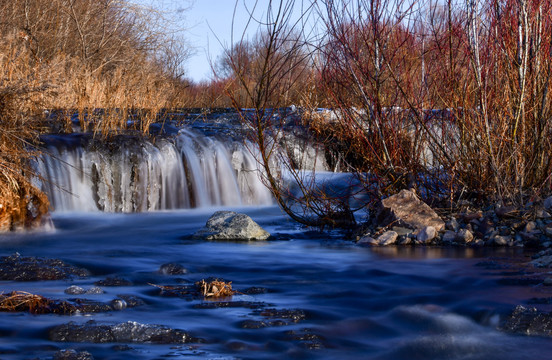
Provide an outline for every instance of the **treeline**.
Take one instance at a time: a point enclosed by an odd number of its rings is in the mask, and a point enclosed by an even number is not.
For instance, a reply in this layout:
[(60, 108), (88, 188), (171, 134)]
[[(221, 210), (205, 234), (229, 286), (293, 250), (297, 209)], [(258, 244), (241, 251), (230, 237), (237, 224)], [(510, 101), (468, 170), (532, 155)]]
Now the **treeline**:
[[(300, 2), (285, 0), (270, 3), (260, 24), (260, 35), (252, 41), (242, 41), (229, 50), (223, 64), (227, 70), (219, 80), (227, 81), (225, 90), (233, 103), (257, 109), (257, 117), (246, 120), (258, 131), (256, 140), (266, 153), (272, 153), (270, 142), (266, 139), (273, 130), (266, 120), (266, 107), (293, 103), (311, 108), (321, 106), (333, 109), (328, 115), (313, 113), (305, 119), (329, 147), (336, 147), (345, 152), (348, 170), (371, 174), (366, 186), (381, 195), (406, 187), (424, 185), (423, 195), (449, 199), (451, 204), (461, 196), (495, 197), (497, 201), (524, 203), (530, 196), (551, 192), (552, 156), (552, 116), (550, 86), (552, 71), (552, 0), (514, 0), (425, 1), (419, 0), (337, 0), (301, 2), (303, 11), (299, 21), (294, 10)], [(323, 217), (335, 210), (344, 211), (342, 199), (325, 199), (323, 195), (312, 196), (313, 190), (305, 186), (302, 199), (298, 199), (306, 208)], [(269, 174), (267, 181), (277, 196), (283, 190)], [(303, 27), (307, 23), (314, 23), (317, 30), (314, 34)], [(284, 195), (279, 201), (284, 208), (291, 209)]]

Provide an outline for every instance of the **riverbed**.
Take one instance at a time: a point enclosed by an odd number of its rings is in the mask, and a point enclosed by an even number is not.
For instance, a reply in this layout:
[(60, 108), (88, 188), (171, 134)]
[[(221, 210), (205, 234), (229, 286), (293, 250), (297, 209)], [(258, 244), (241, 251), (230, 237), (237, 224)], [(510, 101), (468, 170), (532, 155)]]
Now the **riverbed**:
[[(0, 359), (50, 359), (61, 349), (87, 351), (96, 359), (272, 359), (277, 358), (358, 359), (544, 359), (552, 350), (552, 341), (547, 338), (513, 335), (497, 330), (501, 320), (515, 305), (526, 303), (530, 298), (547, 296), (548, 288), (539, 285), (525, 286), (504, 285), (504, 278), (510, 274), (509, 261), (526, 256), (520, 248), (489, 249), (414, 247), (365, 248), (343, 239), (338, 233), (319, 232), (302, 228), (288, 219), (274, 206), (232, 208), (250, 215), (277, 238), (263, 242), (205, 242), (191, 237), (216, 209), (203, 209), (127, 214), (87, 213), (53, 213), (54, 230), (1, 235), (0, 254), (57, 258), (90, 271), (90, 277), (65, 280), (20, 282), (2, 281), (2, 291), (25, 291), (55, 299), (84, 298), (108, 303), (121, 294), (133, 295), (144, 302), (141, 306), (102, 313), (69, 315), (32, 315), (28, 313), (0, 313)], [(161, 325), (186, 331), (199, 340), (190, 344), (164, 345), (144, 343), (104, 344), (55, 342), (48, 338), (48, 329), (68, 322), (83, 324), (91, 320), (107, 325), (131, 322)], [(183, 296), (164, 296), (158, 286), (185, 286), (210, 277), (231, 281), (238, 294), (219, 302)], [(106, 293), (94, 295), (68, 295), (63, 291), (73, 284), (89, 290), (95, 282), (115, 276), (130, 281), (132, 285), (102, 288)], [(178, 275), (165, 275), (158, 270), (165, 263), (181, 264), (188, 273)]]

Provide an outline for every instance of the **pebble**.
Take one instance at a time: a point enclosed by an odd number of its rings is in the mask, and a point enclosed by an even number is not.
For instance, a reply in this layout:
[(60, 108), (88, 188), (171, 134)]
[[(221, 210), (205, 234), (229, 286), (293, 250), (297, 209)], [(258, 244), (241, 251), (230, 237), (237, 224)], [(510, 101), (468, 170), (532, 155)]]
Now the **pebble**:
[(105, 292), (104, 290), (99, 287), (97, 287), (95, 286), (86, 291), (86, 294), (104, 294)]
[(469, 229), (463, 229), (459, 230), (456, 237), (456, 241), (460, 242), (458, 243), (466, 244), (470, 243), (473, 241), (474, 237), (472, 233)]
[(377, 239), (378, 244), (384, 246), (396, 244), (398, 236), (397, 232), (393, 231), (386, 231), (386, 232), (379, 236)]
[(437, 232), (435, 228), (432, 226), (427, 226), (420, 230), (420, 231), (417, 236), (417, 241), (424, 244), (429, 243), (437, 236)]
[(497, 235), (492, 238), (492, 243), (497, 246), (508, 246), (512, 239), (510, 238), (512, 237), (506, 236)]
[(81, 287), (74, 285), (72, 285), (65, 289), (64, 292), (65, 294), (74, 295), (81, 295), (86, 293), (85, 289), (84, 289)]
[(456, 218), (453, 217), (446, 223), (445, 228), (448, 230), (456, 232), (459, 228), (460, 226), (456, 219)]
[(530, 221), (526, 224), (525, 228), (525, 232), (529, 233), (535, 231), (537, 229), (537, 225), (536, 222), (532, 221)]
[(456, 237), (456, 233), (452, 231), (447, 231), (443, 234), (442, 239), (442, 241), (445, 243), (451, 243), (455, 241)]

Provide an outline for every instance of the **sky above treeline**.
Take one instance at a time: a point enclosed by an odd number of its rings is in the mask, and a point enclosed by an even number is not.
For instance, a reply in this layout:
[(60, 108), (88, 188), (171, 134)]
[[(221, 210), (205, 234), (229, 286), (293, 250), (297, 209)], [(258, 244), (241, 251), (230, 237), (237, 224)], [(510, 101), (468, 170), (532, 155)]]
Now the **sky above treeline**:
[[(270, 1), (264, 0), (134, 0), (134, 2), (144, 4), (161, 10), (166, 13), (167, 17), (176, 22), (172, 25), (179, 29), (192, 51), (186, 65), (186, 77), (197, 82), (204, 80), (209, 80), (212, 76), (212, 65), (223, 53), (225, 48), (229, 48), (232, 43), (232, 29), (234, 29), (233, 42), (239, 41), (246, 27), (252, 11), (254, 11), (256, 17), (263, 18)], [(246, 38), (252, 39), (258, 28), (258, 24), (250, 24), (245, 34)]]

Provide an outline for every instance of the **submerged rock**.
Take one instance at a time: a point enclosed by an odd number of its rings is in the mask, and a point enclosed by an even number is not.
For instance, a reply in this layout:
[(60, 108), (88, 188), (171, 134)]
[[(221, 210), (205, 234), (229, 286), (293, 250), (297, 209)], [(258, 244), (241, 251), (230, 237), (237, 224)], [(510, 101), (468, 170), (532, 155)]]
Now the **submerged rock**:
[(10, 256), (0, 257), (0, 280), (28, 281), (47, 280), (56, 280), (67, 279), (73, 276), (81, 277), (85, 277), (89, 275), (88, 270), (76, 267), (68, 264), (58, 259), (49, 259), (33, 257), (23, 257), (17, 253)]
[(88, 352), (87, 351), (77, 352), (76, 350), (72, 349), (63, 349), (65, 350), (60, 350), (55, 353), (53, 357), (53, 360), (94, 360), (93, 356)]
[(205, 227), (194, 234), (194, 237), (209, 240), (265, 240), (269, 238), (270, 234), (262, 228), (248, 216), (244, 214), (239, 214), (232, 211), (218, 211), (209, 218)]
[(415, 229), (421, 229), (428, 226), (433, 226), (437, 231), (441, 231), (445, 226), (444, 221), (426, 204), (419, 199), (414, 192), (407, 190), (402, 190), (401, 192), (382, 200), (380, 204), (380, 209), (378, 213), (377, 218), (381, 226), (386, 226), (392, 224), (409, 227)]
[(59, 342), (79, 342), (102, 343), (115, 343), (119, 342), (128, 343), (146, 343), (169, 344), (181, 344), (199, 341), (193, 338), (186, 332), (178, 329), (174, 329), (159, 325), (142, 324), (130, 321), (129, 322), (112, 325), (103, 325), (99, 324), (94, 321), (89, 321), (81, 325), (72, 322), (54, 327), (49, 330), (49, 340)]
[(501, 326), (501, 330), (521, 334), (536, 336), (552, 336), (552, 314), (539, 311), (535, 307), (528, 308), (519, 304), (507, 318)]
[(168, 263), (161, 265), (158, 271), (160, 273), (164, 275), (180, 275), (187, 274), (188, 272), (181, 264), (175, 263)]
[(74, 285), (72, 285), (64, 290), (65, 295), (66, 294), (73, 295), (81, 295), (86, 293), (86, 291), (84, 288)]
[(131, 281), (123, 278), (117, 277), (107, 277), (106, 279), (97, 281), (93, 285), (100, 286), (109, 287), (128, 286), (132, 286), (133, 284)]

